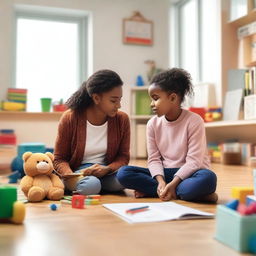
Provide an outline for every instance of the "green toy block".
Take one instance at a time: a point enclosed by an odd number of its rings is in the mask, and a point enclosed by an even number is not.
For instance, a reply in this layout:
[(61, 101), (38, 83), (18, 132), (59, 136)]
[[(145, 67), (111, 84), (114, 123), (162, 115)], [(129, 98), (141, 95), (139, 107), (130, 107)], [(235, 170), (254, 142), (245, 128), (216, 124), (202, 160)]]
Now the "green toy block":
[(238, 212), (227, 207), (223, 205), (218, 205), (217, 209), (216, 220), (216, 231), (215, 238), (219, 241), (223, 243), (240, 252), (249, 252), (249, 243), (250, 239), (256, 235), (256, 215), (251, 215), (243, 216)]
[(17, 202), (17, 190), (15, 187), (7, 186), (0, 186), (0, 218), (8, 218), (12, 217), (13, 213), (13, 204), (16, 200)]

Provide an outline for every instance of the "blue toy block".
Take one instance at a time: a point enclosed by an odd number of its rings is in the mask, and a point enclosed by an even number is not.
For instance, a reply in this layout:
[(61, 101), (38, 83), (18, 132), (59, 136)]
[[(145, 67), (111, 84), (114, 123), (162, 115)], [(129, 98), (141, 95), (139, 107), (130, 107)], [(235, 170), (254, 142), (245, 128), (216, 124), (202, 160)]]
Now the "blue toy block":
[(243, 216), (239, 214), (239, 212), (233, 210), (223, 205), (217, 205), (216, 224), (216, 231), (215, 238), (219, 241), (240, 252), (248, 252), (254, 248), (254, 243), (250, 242), (250, 239), (254, 238), (256, 233), (256, 215), (251, 215)]
[(246, 198), (246, 205), (250, 205), (252, 203), (256, 202), (256, 196), (252, 195), (248, 195)]
[(227, 207), (234, 210), (238, 210), (237, 209), (239, 202), (238, 200), (233, 200), (224, 205)]
[(20, 174), (20, 178), (21, 178), (25, 175), (23, 167), (23, 162), (22, 157), (24, 153), (29, 151), (33, 153), (45, 153), (46, 151), (45, 144), (41, 143), (23, 143), (18, 145), (18, 154), (13, 160), (11, 164), (11, 169), (13, 172), (18, 171)]
[(40, 153), (45, 153), (45, 148), (46, 150), (45, 144), (41, 143), (23, 143), (18, 145), (18, 157), (22, 158), (22, 156), (25, 152)]

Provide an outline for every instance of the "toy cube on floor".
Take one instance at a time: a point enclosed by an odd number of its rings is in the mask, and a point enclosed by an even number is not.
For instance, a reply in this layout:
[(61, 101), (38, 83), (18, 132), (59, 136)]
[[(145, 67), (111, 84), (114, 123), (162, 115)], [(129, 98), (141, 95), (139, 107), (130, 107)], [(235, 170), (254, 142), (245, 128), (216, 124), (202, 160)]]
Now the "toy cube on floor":
[(83, 209), (85, 208), (84, 205), (85, 196), (83, 195), (73, 195), (72, 198), (72, 208)]
[(246, 205), (250, 205), (251, 203), (255, 203), (256, 201), (256, 196), (254, 195), (248, 195), (246, 198)]
[(246, 202), (246, 196), (249, 195), (253, 195), (254, 193), (254, 188), (252, 187), (232, 187), (232, 196), (234, 199), (238, 199), (240, 203), (241, 203), (245, 204)]
[(215, 238), (219, 241), (223, 243), (240, 252), (248, 252), (252, 249), (249, 246), (250, 239), (256, 236), (256, 215), (251, 215), (243, 216), (239, 214), (239, 212), (233, 210), (223, 205), (218, 205), (217, 209), (216, 220), (216, 233)]

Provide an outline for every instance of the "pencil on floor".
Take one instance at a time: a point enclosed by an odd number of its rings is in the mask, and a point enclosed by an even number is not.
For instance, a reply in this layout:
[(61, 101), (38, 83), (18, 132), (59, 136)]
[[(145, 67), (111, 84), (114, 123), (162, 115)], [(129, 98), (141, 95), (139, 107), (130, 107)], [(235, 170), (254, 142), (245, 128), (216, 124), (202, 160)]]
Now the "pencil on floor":
[(133, 208), (126, 210), (126, 213), (129, 214), (133, 214), (145, 211), (148, 211), (149, 210), (149, 206), (143, 206), (141, 207)]

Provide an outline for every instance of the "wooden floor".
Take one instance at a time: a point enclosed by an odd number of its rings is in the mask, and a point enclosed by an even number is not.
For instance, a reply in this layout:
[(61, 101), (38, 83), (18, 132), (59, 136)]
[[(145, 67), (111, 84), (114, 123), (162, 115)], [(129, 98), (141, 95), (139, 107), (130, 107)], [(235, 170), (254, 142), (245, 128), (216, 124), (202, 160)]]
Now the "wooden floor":
[[(0, 255), (6, 256), (9, 255), (37, 255), (76, 256), (85, 255), (89, 256), (100, 255), (108, 256), (125, 255), (125, 256), (156, 255), (164, 256), (167, 255), (205, 255), (209, 256), (214, 255), (219, 256), (226, 255), (231, 256), (240, 254), (216, 241), (214, 238), (215, 228), (215, 220), (195, 220), (173, 221), (156, 223), (134, 224), (129, 224), (124, 221), (107, 210), (100, 205), (94, 206), (90, 206), (86, 209), (82, 210), (72, 209), (70, 205), (64, 205), (58, 210), (54, 212), (48, 208), (49, 200), (42, 203), (33, 203), (26, 204), (27, 214), (24, 225), (19, 226), (8, 224), (0, 224)], [(224, 203), (230, 199), (230, 191), (232, 186), (252, 186), (252, 178), (251, 169), (247, 167), (237, 166), (233, 166), (213, 165), (213, 170), (217, 173), (218, 179), (218, 186), (217, 191), (220, 198), (219, 203)], [(102, 203), (133, 202), (157, 202), (161, 200), (157, 199), (134, 199), (130, 190), (126, 195), (106, 195), (102, 196)], [(215, 213), (216, 205), (191, 203), (177, 200), (177, 203), (198, 209)], [(137, 160), (130, 163), (145, 166), (146, 162)]]

